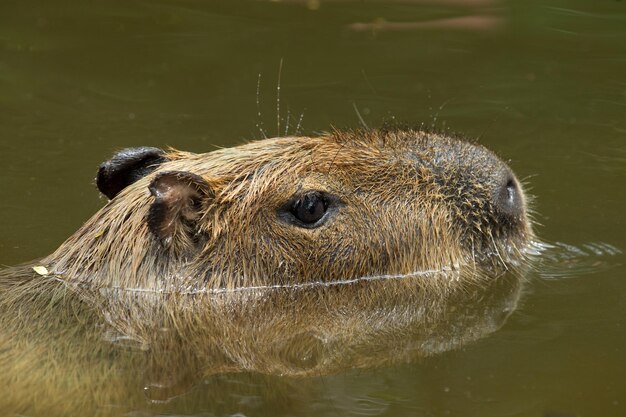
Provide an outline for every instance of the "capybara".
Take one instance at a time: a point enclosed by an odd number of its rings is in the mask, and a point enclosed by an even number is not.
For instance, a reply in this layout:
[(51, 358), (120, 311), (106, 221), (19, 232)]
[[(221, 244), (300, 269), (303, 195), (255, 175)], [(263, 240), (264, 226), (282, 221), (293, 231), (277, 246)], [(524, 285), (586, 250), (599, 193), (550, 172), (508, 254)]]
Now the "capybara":
[[(50, 256), (25, 265), (0, 271), (0, 386), (11, 386), (12, 395), (0, 399), (0, 408), (23, 414), (61, 414), (89, 408), (91, 414), (111, 412), (103, 404), (119, 404), (120, 410), (145, 400), (141, 387), (150, 400), (161, 401), (177, 396), (208, 375), (225, 372), (252, 371), (275, 375), (298, 376), (327, 374), (349, 368), (377, 366), (417, 359), (461, 345), (496, 330), (516, 306), (533, 236), (525, 195), (511, 168), (484, 147), (436, 133), (407, 129), (336, 131), (317, 137), (291, 137), (267, 139), (202, 154), (144, 147), (123, 150), (101, 165), (95, 180), (99, 189), (110, 201)], [(54, 402), (72, 392), (71, 400)]]

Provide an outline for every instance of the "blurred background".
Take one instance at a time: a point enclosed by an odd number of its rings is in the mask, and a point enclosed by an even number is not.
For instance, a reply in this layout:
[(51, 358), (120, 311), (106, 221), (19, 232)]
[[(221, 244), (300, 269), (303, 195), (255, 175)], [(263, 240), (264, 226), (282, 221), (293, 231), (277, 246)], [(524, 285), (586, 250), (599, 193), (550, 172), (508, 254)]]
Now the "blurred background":
[[(567, 271), (533, 276), (523, 306), (500, 332), (478, 343), (417, 364), (295, 381), (257, 376), (217, 377), (178, 401), (143, 411), (172, 415), (244, 415), (521, 416), (564, 417), (626, 415), (626, 281), (623, 250), (626, 246), (626, 2), (618, 0), (399, 0), (393, 1), (303, 0), (268, 1), (132, 0), (99, 2), (2, 0), (0, 14), (0, 265), (11, 265), (49, 254), (105, 202), (92, 184), (98, 165), (120, 148), (145, 145), (202, 152), (267, 136), (315, 134), (336, 127), (378, 126), (393, 121), (457, 133), (484, 144), (508, 161), (536, 198), (537, 232), (543, 239), (583, 248), (576, 265)], [(232, 384), (231, 395), (208, 401), (203, 394), (213, 384)]]

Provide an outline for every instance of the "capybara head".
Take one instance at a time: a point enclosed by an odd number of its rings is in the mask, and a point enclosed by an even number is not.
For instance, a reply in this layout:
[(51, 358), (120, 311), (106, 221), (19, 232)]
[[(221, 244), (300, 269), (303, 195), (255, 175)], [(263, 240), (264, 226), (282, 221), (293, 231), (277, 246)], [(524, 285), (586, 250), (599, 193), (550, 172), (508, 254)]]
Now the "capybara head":
[(202, 154), (144, 148), (124, 150), (101, 166), (96, 183), (110, 201), (53, 254), (44, 261), (49, 271), (66, 282), (96, 286), (181, 291), (336, 282), (361, 278), (449, 270), (467, 271), (467, 279), (497, 274), (523, 263), (525, 249), (533, 235), (523, 190), (509, 167), (484, 147), (434, 133), (413, 130), (335, 132), (317, 137), (295, 137), (268, 139)]
[(522, 188), (508, 166), (483, 147), (438, 134), (412, 130), (333, 132), (322, 136), (267, 139), (200, 155), (145, 147), (123, 150), (101, 165), (95, 183), (110, 201), (52, 254), (37, 263), (0, 271), (0, 386), (10, 384), (16, 394), (0, 400), (0, 408), (27, 415), (35, 402), (49, 415), (50, 400), (71, 392), (85, 393), (59, 403), (60, 415), (72, 415), (98, 404), (123, 404), (140, 385), (149, 398), (160, 401), (177, 395), (208, 374), (246, 370), (278, 375), (321, 375), (351, 368), (395, 364), (449, 350), (497, 330), (516, 307), (523, 287), (520, 273), (531, 251), (533, 235)]

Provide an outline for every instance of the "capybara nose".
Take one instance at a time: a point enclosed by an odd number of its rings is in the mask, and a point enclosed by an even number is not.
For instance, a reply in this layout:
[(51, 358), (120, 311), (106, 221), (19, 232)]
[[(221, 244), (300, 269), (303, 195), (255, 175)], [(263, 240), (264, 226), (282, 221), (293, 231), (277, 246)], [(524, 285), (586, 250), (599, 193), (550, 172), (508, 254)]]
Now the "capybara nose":
[(512, 173), (508, 170), (504, 170), (500, 176), (500, 179), (495, 191), (495, 206), (497, 211), (506, 217), (519, 221), (524, 214), (524, 199), (518, 181)]

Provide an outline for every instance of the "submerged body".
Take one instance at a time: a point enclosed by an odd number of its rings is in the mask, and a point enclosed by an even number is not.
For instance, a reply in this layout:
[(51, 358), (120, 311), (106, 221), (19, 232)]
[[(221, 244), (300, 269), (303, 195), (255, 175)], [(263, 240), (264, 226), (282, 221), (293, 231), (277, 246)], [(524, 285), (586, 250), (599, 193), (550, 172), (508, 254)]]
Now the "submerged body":
[[(521, 277), (532, 235), (524, 194), (510, 168), (486, 148), (436, 134), (410, 130), (338, 132), (319, 137), (274, 138), (202, 154), (144, 148), (122, 151), (101, 166), (96, 183), (110, 201), (50, 256), (24, 267), (0, 271), (0, 386), (7, 377), (19, 393), (5, 406), (17, 412), (37, 411), (37, 397), (54, 396), (54, 389), (80, 388), (96, 405), (123, 399), (135, 384), (143, 384), (154, 399), (169, 398), (208, 374), (243, 370), (285, 375), (317, 375), (354, 367), (374, 366), (415, 359), (452, 348), (496, 330), (516, 306), (521, 289)], [(143, 369), (142, 375), (124, 373), (130, 367)], [(42, 389), (29, 391), (37, 382)]]

